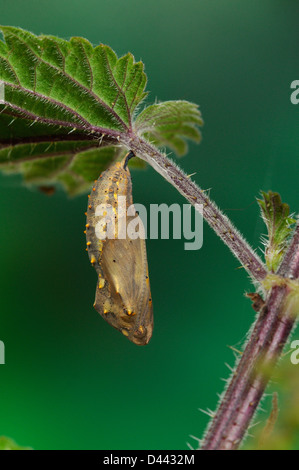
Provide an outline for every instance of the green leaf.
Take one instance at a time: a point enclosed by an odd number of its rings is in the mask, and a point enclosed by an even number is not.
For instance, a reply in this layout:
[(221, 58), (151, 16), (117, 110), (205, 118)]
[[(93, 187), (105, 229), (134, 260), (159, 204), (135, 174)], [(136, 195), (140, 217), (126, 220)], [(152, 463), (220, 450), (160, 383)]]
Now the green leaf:
[(0, 450), (32, 450), (32, 448), (28, 447), (23, 447), (16, 444), (13, 440), (9, 438), (4, 436), (0, 436)]
[[(115, 161), (124, 156), (127, 151), (112, 146), (94, 149), (92, 148), (82, 152), (82, 147), (77, 151), (69, 145), (63, 153), (62, 148), (67, 143), (63, 142), (54, 143), (48, 142), (49, 143), (37, 144), (34, 148), (39, 157), (38, 159), (29, 159), (28, 156), (34, 156), (34, 151), (30, 153), (28, 146), (21, 146), (10, 147), (10, 160), (7, 160), (7, 153), (9, 149), (0, 150), (0, 166), (2, 161), (7, 163), (1, 169), (6, 173), (22, 173), (27, 184), (42, 186), (54, 185), (58, 182), (65, 188), (68, 194), (72, 196), (89, 191), (91, 185), (107, 167)], [(46, 152), (41, 159), (42, 149), (50, 145), (60, 148), (61, 153), (57, 156), (51, 156)], [(28, 152), (24, 159), (20, 158), (15, 158), (11, 163), (11, 156), (16, 157), (16, 153), (25, 153), (27, 148)]]
[(0, 77), (5, 83), (5, 99), (13, 109), (41, 118), (51, 123), (59, 121), (68, 129), (76, 128), (84, 131), (88, 128), (112, 130), (123, 132), (131, 127), (131, 118), (135, 108), (145, 96), (144, 89), (146, 82), (146, 77), (143, 71), (143, 64), (134, 62), (134, 57), (130, 53), (119, 59), (109, 46), (100, 45), (94, 48), (86, 39), (76, 37), (67, 42), (50, 36), (36, 36), (21, 29), (10, 27), (1, 27), (6, 44), (1, 53), (3, 64)]
[[(111, 48), (101, 44), (94, 47), (85, 39), (76, 36), (68, 41), (51, 36), (38, 36), (18, 28), (1, 26), (4, 42), (0, 41), (0, 169), (9, 172), (22, 172), (28, 183), (47, 184), (62, 182), (70, 193), (74, 194), (89, 189), (91, 182), (116, 159), (121, 158), (128, 147), (128, 142), (143, 135), (159, 145), (168, 146), (181, 155), (186, 149), (185, 139), (200, 140), (200, 134), (197, 128), (202, 122), (197, 106), (183, 101), (162, 103), (147, 107), (135, 120), (136, 109), (146, 97), (145, 86), (147, 81), (142, 62), (136, 62), (130, 52), (119, 59)], [(141, 166), (132, 161), (129, 166)]]
[(267, 227), (268, 233), (267, 238), (262, 239), (265, 246), (265, 256), (268, 269), (272, 272), (276, 272), (280, 264), (283, 255), (288, 245), (288, 242), (293, 231), (293, 225), (296, 221), (290, 215), (290, 209), (288, 204), (282, 202), (279, 194), (271, 191), (267, 192), (261, 192), (263, 199), (257, 199), (260, 206), (263, 219)]
[(202, 117), (197, 105), (186, 101), (168, 101), (149, 106), (136, 118), (136, 129), (139, 134), (143, 135), (154, 144), (158, 146), (166, 146), (172, 149), (179, 155), (184, 155), (187, 151), (186, 139), (192, 140), (199, 143), (201, 139), (201, 134), (197, 127), (203, 125)]

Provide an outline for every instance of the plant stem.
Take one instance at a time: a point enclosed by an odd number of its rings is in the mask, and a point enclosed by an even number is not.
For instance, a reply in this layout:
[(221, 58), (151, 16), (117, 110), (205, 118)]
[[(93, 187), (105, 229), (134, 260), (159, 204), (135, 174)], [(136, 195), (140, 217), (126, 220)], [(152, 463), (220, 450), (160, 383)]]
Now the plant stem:
[[(201, 448), (207, 450), (232, 450), (238, 448), (248, 428), (269, 380), (272, 369), (276, 364), (285, 345), (296, 320), (295, 312), (290, 310), (290, 305), (285, 301), (290, 290), (285, 286), (281, 287), (275, 286), (271, 290), (265, 305), (262, 309), (256, 322), (249, 340), (216, 413), (208, 428)], [(299, 226), (298, 224), (295, 233), (279, 270), (278, 274), (285, 277), (298, 278), (299, 270)]]
[(122, 138), (122, 143), (132, 150), (136, 155), (148, 163), (169, 182), (194, 206), (202, 205), (203, 211), (203, 216), (211, 227), (230, 249), (250, 275), (254, 281), (260, 281), (264, 279), (267, 273), (265, 266), (261, 260), (230, 221), (210, 199), (207, 193), (201, 189), (179, 168), (170, 160), (147, 142), (135, 136), (130, 139), (126, 137)]
[(279, 276), (287, 277), (286, 276), (295, 278), (296, 280), (299, 276), (299, 220), (298, 222), (295, 231), (288, 249), (283, 259), (278, 271)]

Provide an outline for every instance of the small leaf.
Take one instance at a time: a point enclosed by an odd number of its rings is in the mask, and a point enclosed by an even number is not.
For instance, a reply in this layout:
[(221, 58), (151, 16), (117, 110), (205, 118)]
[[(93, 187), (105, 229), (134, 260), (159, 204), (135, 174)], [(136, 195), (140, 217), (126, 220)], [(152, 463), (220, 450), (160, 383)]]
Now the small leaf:
[(275, 272), (279, 266), (283, 255), (287, 247), (290, 236), (293, 230), (292, 226), (296, 220), (289, 215), (290, 210), (288, 204), (282, 203), (280, 195), (271, 191), (267, 192), (261, 192), (263, 199), (257, 199), (260, 206), (263, 219), (268, 229), (268, 235), (267, 239), (262, 239), (265, 246), (265, 257), (267, 266), (271, 272)]
[(168, 101), (148, 106), (138, 117), (135, 123), (136, 129), (139, 134), (144, 136), (153, 143), (158, 146), (166, 146), (172, 149), (179, 155), (185, 155), (187, 148), (186, 139), (192, 140), (199, 143), (201, 139), (201, 134), (197, 127), (203, 125), (202, 117), (197, 105), (186, 101)]

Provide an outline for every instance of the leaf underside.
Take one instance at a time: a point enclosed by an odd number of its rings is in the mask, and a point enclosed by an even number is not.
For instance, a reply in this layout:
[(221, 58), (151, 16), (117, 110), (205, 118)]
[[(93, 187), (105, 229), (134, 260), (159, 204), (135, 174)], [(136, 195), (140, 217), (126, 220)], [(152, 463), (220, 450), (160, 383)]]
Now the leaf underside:
[(24, 173), (25, 182), (43, 184), (62, 182), (69, 193), (73, 194), (90, 189), (90, 184), (110, 164), (123, 156), (126, 150), (122, 144), (122, 137), (144, 136), (159, 146), (168, 147), (180, 154), (186, 153), (186, 138), (199, 142), (201, 137), (197, 127), (203, 123), (197, 105), (185, 101), (167, 102), (149, 106), (135, 119), (136, 110), (146, 96), (145, 88), (147, 80), (142, 62), (136, 62), (130, 52), (119, 59), (111, 48), (101, 44), (94, 48), (85, 38), (73, 37), (68, 41), (51, 36), (38, 36), (18, 28), (10, 27), (0, 27), (4, 38), (0, 43), (0, 170)]

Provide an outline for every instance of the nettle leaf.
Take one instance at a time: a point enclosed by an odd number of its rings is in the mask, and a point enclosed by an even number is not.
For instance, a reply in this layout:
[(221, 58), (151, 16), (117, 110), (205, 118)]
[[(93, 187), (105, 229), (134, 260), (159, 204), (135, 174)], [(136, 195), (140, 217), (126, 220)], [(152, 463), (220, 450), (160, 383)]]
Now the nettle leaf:
[[(90, 189), (90, 183), (108, 166), (122, 157), (127, 150), (129, 140), (143, 135), (157, 144), (170, 147), (180, 155), (186, 151), (186, 139), (199, 141), (200, 136), (197, 126), (203, 124), (197, 105), (182, 101), (168, 102), (149, 106), (135, 119), (136, 110), (146, 96), (145, 88), (147, 80), (142, 62), (136, 62), (130, 52), (119, 59), (111, 48), (101, 44), (94, 47), (85, 39), (76, 36), (68, 41), (51, 36), (38, 36), (18, 28), (1, 26), (4, 42), (0, 41), (0, 169), (9, 172), (22, 172), (26, 182), (41, 184), (63, 183), (68, 191), (73, 194)], [(133, 166), (144, 166), (132, 159)]]
[(273, 272), (276, 272), (280, 264), (283, 255), (288, 245), (288, 241), (293, 231), (293, 225), (296, 221), (290, 214), (290, 209), (288, 204), (282, 202), (279, 194), (271, 191), (267, 192), (261, 192), (263, 199), (257, 199), (260, 206), (263, 219), (268, 229), (268, 237), (263, 239), (263, 243), (265, 246), (265, 256), (268, 269)]
[(136, 127), (137, 131), (145, 136), (149, 140), (158, 146), (166, 146), (172, 149), (179, 155), (184, 155), (187, 151), (187, 147), (186, 138), (200, 143), (201, 138), (201, 134), (198, 127), (203, 125), (202, 117), (197, 105), (186, 101), (168, 101), (149, 106), (136, 118)]

